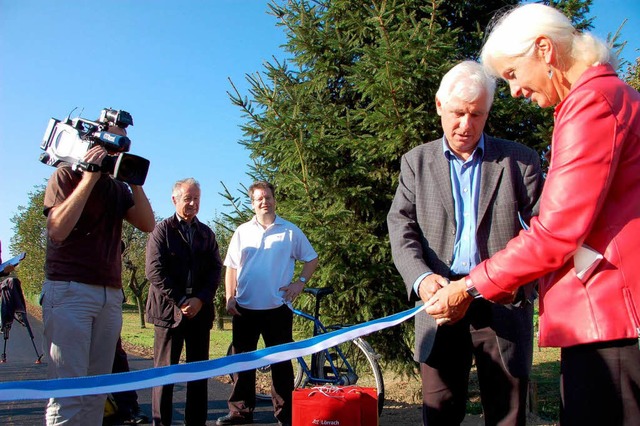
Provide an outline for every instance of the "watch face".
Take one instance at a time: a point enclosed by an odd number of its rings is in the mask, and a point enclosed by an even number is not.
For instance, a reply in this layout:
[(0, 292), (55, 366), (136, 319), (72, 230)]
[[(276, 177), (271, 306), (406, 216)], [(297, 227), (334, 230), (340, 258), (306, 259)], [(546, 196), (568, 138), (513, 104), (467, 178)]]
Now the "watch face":
[(299, 280), (304, 283), (306, 283), (307, 279), (304, 277), (300, 277)]

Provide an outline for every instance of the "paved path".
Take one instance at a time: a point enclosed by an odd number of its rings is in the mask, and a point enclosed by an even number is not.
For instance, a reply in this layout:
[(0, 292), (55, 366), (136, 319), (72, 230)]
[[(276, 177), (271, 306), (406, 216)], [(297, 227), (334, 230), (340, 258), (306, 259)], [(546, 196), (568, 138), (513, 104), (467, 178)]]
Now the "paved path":
[[(37, 356), (26, 328), (14, 320), (7, 342), (7, 363), (0, 363), (0, 381), (13, 381), (46, 379), (47, 359), (43, 358), (42, 364), (35, 364)], [(43, 425), (44, 411), (46, 400), (0, 402), (0, 424), (4, 426), (20, 426)], [(208, 426), (215, 426), (215, 419), (228, 413), (226, 401), (232, 387), (213, 378), (208, 381), (209, 385)], [(183, 424), (186, 392), (186, 383), (176, 383), (174, 390), (174, 424)], [(254, 425), (269, 425), (278, 424), (273, 415), (271, 402), (260, 402), (254, 414)], [(141, 408), (147, 415), (151, 415), (151, 388), (138, 390), (138, 397)], [(42, 323), (38, 319), (28, 316), (29, 323), (34, 334), (35, 347), (41, 352)], [(129, 363), (132, 370), (148, 369), (153, 367), (152, 360), (133, 356), (129, 356)], [(0, 335), (0, 346), (4, 344), (4, 335)]]

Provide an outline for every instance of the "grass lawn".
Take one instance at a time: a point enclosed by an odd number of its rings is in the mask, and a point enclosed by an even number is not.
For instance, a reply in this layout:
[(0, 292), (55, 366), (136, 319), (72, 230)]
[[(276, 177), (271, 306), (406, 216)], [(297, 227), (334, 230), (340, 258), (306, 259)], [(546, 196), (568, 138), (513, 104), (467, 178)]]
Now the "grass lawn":
[[(144, 353), (153, 348), (154, 329), (152, 324), (145, 324), (145, 328), (141, 328), (140, 321), (140, 317), (136, 306), (127, 304), (123, 306), (123, 323), (121, 335), (122, 340), (139, 348)], [(210, 358), (213, 359), (222, 357), (226, 355), (228, 347), (231, 341), (231, 329), (230, 324), (225, 324), (225, 330), (215, 330), (215, 324), (211, 334), (210, 353)]]
[(534, 397), (533, 404), (538, 405), (531, 408), (541, 417), (550, 420), (558, 420), (560, 403), (560, 348), (534, 348), (534, 353), (531, 380), (532, 393)]

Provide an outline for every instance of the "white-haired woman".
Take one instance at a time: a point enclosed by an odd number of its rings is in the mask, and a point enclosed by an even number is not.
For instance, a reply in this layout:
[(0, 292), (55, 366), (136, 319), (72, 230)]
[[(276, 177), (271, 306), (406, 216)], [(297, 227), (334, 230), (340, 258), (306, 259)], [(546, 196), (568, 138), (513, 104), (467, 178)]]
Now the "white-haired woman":
[(614, 71), (615, 59), (607, 45), (590, 34), (578, 32), (560, 11), (540, 4), (527, 4), (514, 9), (502, 17), (492, 29), (482, 50), (481, 60), (489, 72), (506, 80), (514, 97), (522, 96), (544, 107), (555, 106), (555, 124), (551, 146), (551, 162), (540, 202), (539, 216), (501, 251), (472, 270), (468, 277), (443, 288), (427, 304), (427, 311), (440, 323), (459, 320), (474, 296), (499, 301), (523, 284), (538, 278), (541, 292), (539, 345), (561, 347), (561, 380), (562, 402), (560, 417), (561, 425), (638, 425), (640, 417), (640, 94), (620, 80)]

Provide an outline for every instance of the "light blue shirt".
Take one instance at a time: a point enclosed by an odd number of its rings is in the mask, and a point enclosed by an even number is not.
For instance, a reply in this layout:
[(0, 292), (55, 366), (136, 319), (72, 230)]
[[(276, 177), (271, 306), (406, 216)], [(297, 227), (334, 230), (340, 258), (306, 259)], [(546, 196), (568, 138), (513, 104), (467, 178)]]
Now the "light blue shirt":
[(468, 159), (464, 161), (455, 156), (443, 139), (443, 146), (445, 155), (449, 161), (453, 197), (455, 206), (456, 234), (451, 272), (457, 275), (465, 275), (480, 262), (480, 258), (476, 241), (477, 217), (482, 160), (484, 149), (484, 140), (482, 136), (475, 150)]
[[(443, 154), (449, 163), (452, 195), (453, 194), (456, 225), (456, 232), (452, 265), (450, 270), (452, 274), (465, 275), (480, 262), (476, 239), (477, 217), (480, 189), (480, 182), (482, 161), (484, 150), (484, 136), (482, 135), (476, 148), (466, 161), (459, 158), (450, 149), (445, 137), (442, 138)], [(427, 272), (418, 277), (413, 286), (417, 295), (420, 282), (433, 272)]]

